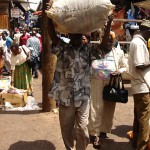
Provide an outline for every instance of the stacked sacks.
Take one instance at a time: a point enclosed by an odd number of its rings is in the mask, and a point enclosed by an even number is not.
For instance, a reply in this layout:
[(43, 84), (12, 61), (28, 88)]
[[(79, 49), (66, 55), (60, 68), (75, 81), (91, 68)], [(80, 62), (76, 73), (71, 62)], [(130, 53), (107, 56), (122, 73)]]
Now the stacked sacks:
[(56, 30), (61, 33), (84, 33), (91, 32), (95, 31), (104, 26), (104, 25), (107, 20), (109, 14), (111, 13), (115, 6), (109, 1), (111, 0), (53, 0), (50, 5), (51, 5), (51, 8), (47, 11), (47, 16), (51, 18), (56, 26)]

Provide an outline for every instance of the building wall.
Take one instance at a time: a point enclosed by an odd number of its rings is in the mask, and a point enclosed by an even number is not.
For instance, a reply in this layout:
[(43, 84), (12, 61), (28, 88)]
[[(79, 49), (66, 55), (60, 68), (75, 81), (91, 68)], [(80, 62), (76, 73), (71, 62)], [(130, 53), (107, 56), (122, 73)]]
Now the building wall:
[(9, 2), (0, 2), (0, 29), (9, 29)]

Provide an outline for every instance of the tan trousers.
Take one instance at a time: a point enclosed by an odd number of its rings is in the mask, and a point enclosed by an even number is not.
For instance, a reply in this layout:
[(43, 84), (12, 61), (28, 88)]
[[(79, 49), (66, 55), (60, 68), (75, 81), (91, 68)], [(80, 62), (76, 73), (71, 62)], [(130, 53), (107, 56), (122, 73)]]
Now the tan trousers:
[[(85, 150), (89, 142), (89, 136), (87, 127), (89, 114), (89, 101), (83, 101), (81, 105), (78, 107), (74, 107), (74, 106), (72, 103), (70, 107), (61, 105), (59, 107), (59, 117), (61, 129), (62, 136), (65, 146), (67, 150), (72, 150), (74, 146), (74, 138), (76, 141), (76, 150)], [(75, 138), (74, 135), (74, 130), (75, 132)]]
[(149, 140), (150, 130), (149, 126), (150, 127), (149, 123), (150, 115), (150, 94), (148, 93), (140, 93), (142, 94), (137, 94), (133, 95), (134, 99), (134, 115), (133, 132), (133, 143), (137, 145), (137, 150), (145, 150), (146, 146), (147, 147)]
[(89, 134), (95, 136), (99, 136), (100, 132), (110, 133), (113, 123), (113, 119), (115, 110), (116, 103), (115, 102), (105, 101), (103, 99), (103, 90), (104, 86), (108, 84), (110, 82), (108, 81), (98, 80), (93, 78), (91, 81), (91, 95), (90, 110), (89, 123), (88, 127), (89, 131)]

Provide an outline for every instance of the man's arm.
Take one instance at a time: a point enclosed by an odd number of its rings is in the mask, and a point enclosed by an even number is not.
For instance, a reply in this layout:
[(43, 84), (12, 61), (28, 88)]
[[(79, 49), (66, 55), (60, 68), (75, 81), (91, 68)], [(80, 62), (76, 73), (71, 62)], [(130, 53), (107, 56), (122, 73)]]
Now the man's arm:
[(48, 32), (51, 39), (54, 45), (57, 45), (60, 39), (59, 38), (56, 33), (54, 25), (52, 21), (52, 19), (48, 18)]
[(106, 46), (109, 40), (110, 31), (111, 27), (111, 24), (113, 20), (114, 16), (115, 15), (111, 14), (108, 16), (108, 19), (107, 24), (105, 29), (103, 38), (102, 39), (101, 47), (105, 47), (105, 44)]
[[(60, 39), (58, 37), (56, 33), (55, 28), (53, 22), (51, 18), (47, 17), (47, 22), (48, 26), (47, 24), (48, 29), (48, 33), (54, 45), (57, 45)], [(50, 0), (47, 0), (46, 6), (47, 4), (47, 10), (49, 10), (51, 6), (50, 5)]]
[(150, 62), (148, 62), (146, 63), (135, 67), (138, 68), (136, 69), (143, 70), (147, 68), (150, 67)]
[(14, 70), (11, 70), (11, 86), (15, 85), (14, 84)]

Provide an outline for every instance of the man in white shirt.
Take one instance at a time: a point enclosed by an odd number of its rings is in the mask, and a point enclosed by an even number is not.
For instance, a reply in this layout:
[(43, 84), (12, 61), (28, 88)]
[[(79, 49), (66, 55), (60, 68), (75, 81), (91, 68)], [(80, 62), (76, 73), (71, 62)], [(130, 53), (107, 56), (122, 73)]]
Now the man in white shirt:
[(20, 29), (16, 29), (15, 31), (14, 38), (14, 42), (18, 44), (20, 43), (20, 36), (22, 35), (19, 30)]
[(150, 115), (150, 68), (149, 53), (147, 48), (147, 44), (146, 42), (150, 36), (150, 21), (148, 20), (144, 20), (141, 24), (140, 28), (140, 32), (138, 34), (134, 35), (133, 39), (131, 42), (129, 50), (129, 72), (131, 75), (131, 85), (133, 90), (134, 104), (134, 114), (133, 133), (134, 137), (133, 138), (133, 146), (137, 147), (137, 150), (144, 150), (148, 147), (148, 143), (150, 139), (149, 137), (150, 133), (149, 123)]

